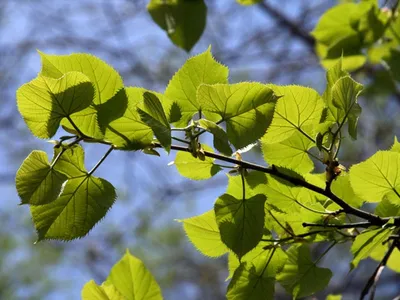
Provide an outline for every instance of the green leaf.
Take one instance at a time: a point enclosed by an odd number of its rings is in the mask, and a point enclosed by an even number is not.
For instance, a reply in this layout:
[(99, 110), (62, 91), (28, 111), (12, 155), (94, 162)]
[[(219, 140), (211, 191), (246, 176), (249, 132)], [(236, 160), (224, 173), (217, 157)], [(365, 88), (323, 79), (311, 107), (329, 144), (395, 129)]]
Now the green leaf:
[(299, 132), (295, 132), (291, 137), (285, 140), (278, 143), (269, 144), (262, 141), (265, 139), (261, 139), (262, 150), (263, 152), (264, 158), (270, 165), (274, 165), (281, 166), (288, 168), (303, 174), (310, 172), (314, 169), (314, 165), (308, 154), (308, 150), (315, 145), (307, 138)]
[[(176, 166), (178, 171), (181, 175), (190, 179), (197, 180), (204, 180), (210, 178), (219, 172), (222, 168), (214, 164), (215, 159), (207, 157), (203, 160), (199, 158), (195, 158), (192, 154), (187, 152), (179, 151), (176, 155), (174, 163)], [(213, 152), (211, 148), (206, 145), (202, 145), (202, 149), (206, 151)]]
[(275, 277), (264, 277), (258, 274), (256, 268), (252, 264), (248, 262), (244, 262), (237, 268), (228, 287), (227, 298), (228, 300), (241, 299), (252, 300), (263, 299), (267, 300), (274, 299), (275, 285)]
[(21, 204), (41, 205), (52, 202), (57, 198), (61, 191), (62, 184), (66, 181), (67, 177), (63, 174), (52, 168), (48, 161), (47, 154), (42, 151), (32, 151), (27, 158), (26, 158), (17, 172), (16, 177), (16, 186), (18, 194), (21, 199)]
[(342, 295), (338, 295), (330, 294), (326, 297), (326, 300), (342, 300)]
[(314, 89), (298, 86), (273, 86), (274, 94), (283, 96), (278, 101), (276, 105), (273, 120), (262, 140), (263, 143), (275, 143), (283, 141), (291, 137), (295, 132), (299, 132), (314, 136), (314, 129), (319, 124), (324, 107), (324, 103), (318, 93)]
[[(142, 88), (132, 87), (125, 88), (128, 103), (127, 108), (123, 115), (119, 118), (114, 120), (107, 125), (105, 132), (105, 139), (122, 150), (137, 150), (142, 149), (151, 144), (153, 137), (153, 131), (147, 124), (143, 122), (137, 110), (144, 100), (144, 94), (146, 90)], [(158, 97), (161, 96), (157, 93), (153, 93)]]
[(316, 267), (316, 264), (311, 259), (309, 248), (307, 245), (294, 245), (289, 248), (287, 252), (288, 258), (283, 270), (277, 275), (278, 282), (284, 287), (286, 291), (292, 294), (294, 298), (299, 298), (311, 295), (325, 288), (328, 284), (332, 276), (332, 272), (329, 269)]
[(395, 152), (400, 153), (400, 142), (399, 144), (398, 140), (396, 136), (394, 138), (394, 142), (391, 148), (390, 147), (390, 151), (391, 151)]
[[(84, 156), (83, 149), (79, 146), (66, 150), (60, 157), (54, 167), (55, 170), (64, 174), (69, 178), (63, 186), (62, 191), (58, 198), (50, 203), (39, 206), (31, 206), (32, 219), (38, 234), (38, 241), (45, 239), (58, 239), (66, 241), (85, 236), (94, 226), (97, 222), (101, 220), (115, 201), (116, 195), (114, 187), (106, 180), (89, 175), (84, 167)], [(57, 155), (59, 150), (55, 150), (55, 155)]]
[(99, 105), (108, 101), (123, 87), (123, 82), (120, 76), (112, 67), (93, 55), (87, 54), (55, 55), (49, 55), (39, 51), (42, 63), (42, 67), (40, 75), (57, 79), (69, 72), (74, 71), (80, 72), (86, 75), (94, 85), (96, 91), (94, 97), (93, 102), (95, 105)]
[(398, 196), (394, 192), (390, 192), (384, 196), (383, 200), (379, 203), (375, 209), (375, 214), (376, 214), (381, 217), (391, 217), (400, 216), (400, 201)]
[[(126, 108), (126, 95), (121, 91), (123, 88), (123, 82), (121, 76), (109, 65), (100, 59), (92, 55), (88, 54), (54, 55), (49, 55), (39, 51), (42, 62), (42, 67), (40, 75), (53, 78), (58, 78), (67, 72), (76, 71), (83, 73), (90, 79), (95, 89), (95, 93), (92, 105), (74, 115), (73, 121), (83, 133), (91, 137), (102, 139), (104, 135), (105, 128), (111, 120), (117, 118), (119, 113), (123, 112)], [(73, 128), (68, 120), (63, 120), (62, 124), (68, 128)], [(114, 103), (112, 104), (106, 105), (108, 101)], [(118, 114), (114, 115), (116, 109)]]
[(384, 57), (384, 59), (390, 68), (391, 73), (393, 77), (396, 81), (400, 81), (400, 62), (399, 64), (400, 58), (400, 51), (396, 49), (391, 49), (390, 51), (390, 55)]
[(356, 208), (360, 208), (364, 201), (364, 200), (356, 195), (354, 192), (352, 187), (350, 183), (350, 176), (342, 174), (339, 176), (332, 182), (331, 187), (332, 192), (337, 196), (343, 200), (348, 204)]
[(263, 0), (236, 0), (236, 2), (242, 5), (247, 6), (256, 4), (262, 1)]
[(82, 294), (81, 295), (83, 300), (124, 300), (127, 298), (124, 298), (112, 284), (104, 284), (100, 286), (96, 284), (94, 280), (92, 280), (85, 284), (85, 285), (82, 290)]
[(143, 299), (150, 300), (162, 300), (162, 295), (159, 286), (152, 275), (147, 269), (141, 260), (130, 254), (128, 249), (121, 260), (114, 265), (105, 283), (107, 284), (111, 283), (122, 295), (127, 300)]
[(170, 81), (166, 89), (165, 94), (168, 98), (174, 100), (179, 107), (182, 115), (181, 119), (175, 124), (178, 127), (185, 127), (194, 114), (200, 112), (200, 106), (197, 100), (196, 95), (197, 88), (202, 84), (228, 83), (228, 73), (229, 71), (227, 67), (217, 62), (213, 57), (211, 53), (211, 48), (209, 47), (206, 51), (187, 60), (183, 66), (177, 71)]
[[(272, 257), (266, 269), (267, 272), (262, 275), (266, 277), (270, 276), (274, 276), (282, 270), (287, 259), (287, 255), (281, 248), (275, 247), (271, 247), (272, 243), (268, 242), (260, 241), (260, 243), (252, 250), (242, 257), (240, 262), (236, 255), (232, 252), (229, 253), (228, 261), (229, 267), (229, 275), (228, 279), (232, 277), (234, 273), (241, 263), (248, 262), (255, 266), (255, 270), (259, 273), (261, 273), (270, 257)], [(264, 233), (263, 238), (272, 239), (272, 235), (265, 235)]]
[(163, 1), (157, 0), (151, 0), (148, 5), (147, 9), (155, 23), (165, 31), (172, 42), (179, 47), (189, 52), (200, 38), (204, 30), (206, 23), (207, 7), (203, 0), (193, 0), (189, 1), (183, 0), (167, 0)]
[(220, 126), (213, 122), (209, 120), (205, 119), (199, 119), (198, 122), (199, 126), (203, 128), (205, 130), (213, 134), (214, 139), (213, 140), (213, 144), (215, 148), (216, 149), (223, 154), (227, 156), (228, 156), (232, 155), (232, 150), (229, 144), (228, 137), (226, 133)]
[[(245, 174), (244, 180), (245, 190), (245, 197), (250, 198), (258, 194), (261, 194), (265, 192), (265, 188), (267, 183), (267, 179), (266, 174), (258, 171), (252, 171)], [(241, 176), (235, 176), (227, 175), (229, 180), (228, 186), (225, 194), (229, 194), (236, 198), (243, 198), (243, 191), (242, 180)]]
[[(396, 247), (391, 254), (387, 262), (386, 266), (398, 273), (400, 273), (400, 250)], [(370, 257), (375, 260), (381, 262), (389, 247), (388, 244), (384, 244), (386, 245), (382, 245), (382, 247), (378, 247), (371, 253)]]
[(165, 114), (161, 103), (157, 96), (149, 92), (145, 92), (143, 96), (144, 98), (143, 109), (139, 108), (138, 109), (139, 114), (143, 122), (152, 128), (154, 134), (160, 143), (165, 149), (169, 154), (171, 145), (171, 128)]
[(271, 89), (265, 85), (257, 83), (242, 82), (244, 83), (232, 84), (201, 85), (198, 89), (197, 94), (197, 98), (202, 110), (208, 119), (215, 119), (215, 114), (220, 115), (219, 122), (225, 121), (229, 140), (237, 149), (244, 147), (260, 138), (268, 127), (271, 121), (277, 97), (276, 97)]
[(351, 185), (356, 195), (368, 202), (378, 202), (382, 200), (384, 196), (390, 192), (398, 194), (400, 193), (400, 182), (398, 174), (398, 170), (400, 167), (400, 153), (389, 151), (379, 151), (365, 161), (352, 166), (350, 170), (350, 179)]
[(359, 9), (357, 4), (353, 3), (346, 3), (344, 4), (337, 5), (326, 11), (319, 20), (315, 28), (311, 33), (315, 38), (319, 42), (328, 45), (332, 44), (339, 39), (344, 37), (353, 35), (356, 31), (352, 28), (352, 16)]
[(57, 131), (62, 119), (66, 117), (71, 117), (76, 113), (81, 111), (88, 107), (93, 101), (94, 91), (92, 84), (87, 76), (78, 72), (70, 72), (57, 79), (53, 79), (48, 77), (40, 76), (20, 87), (17, 91), (17, 102), (18, 108), (28, 127), (34, 135), (40, 138), (51, 138)]
[(106, 180), (92, 176), (83, 176), (69, 179), (66, 183), (59, 197), (51, 203), (39, 206), (31, 206), (31, 212), (33, 221), (38, 234), (38, 241), (45, 239), (57, 239), (67, 241), (85, 236), (94, 226), (99, 221), (103, 218), (115, 201), (116, 195), (114, 187)]
[(357, 267), (360, 261), (366, 258), (374, 251), (379, 251), (380, 248), (385, 248), (386, 246), (382, 244), (390, 235), (394, 231), (390, 229), (381, 228), (376, 229), (367, 229), (357, 236), (353, 243), (351, 247), (351, 251), (354, 257), (351, 263), (351, 267), (352, 269)]
[(362, 85), (356, 82), (349, 76), (345, 76), (337, 80), (335, 84), (333, 85), (332, 90), (333, 105), (338, 108), (337, 112), (338, 112), (335, 116), (336, 121), (340, 124), (345, 120), (348, 119), (348, 130), (349, 134), (353, 139), (357, 139), (357, 124), (359, 116), (361, 113), (361, 108), (357, 102), (357, 98), (363, 89)]
[(214, 207), (217, 222), (221, 235), (222, 241), (240, 258), (256, 246), (261, 239), (263, 234), (265, 212), (264, 211), (264, 204), (266, 200), (265, 195), (259, 194), (250, 198), (238, 199), (228, 194), (224, 194), (216, 200)]
[(73, 178), (85, 176), (88, 174), (84, 165), (84, 149), (79, 145), (66, 149), (59, 157), (61, 151), (64, 151), (60, 148), (55, 148), (52, 162), (53, 164), (58, 155), (57, 162), (53, 165), (55, 170), (64, 174), (69, 178)]
[(198, 251), (200, 251), (204, 255), (211, 257), (218, 257), (228, 252), (228, 249), (222, 241), (216, 220), (215, 214), (214, 210), (210, 210), (205, 213), (201, 215), (185, 219), (179, 220), (178, 221), (183, 223), (183, 227), (187, 236)]

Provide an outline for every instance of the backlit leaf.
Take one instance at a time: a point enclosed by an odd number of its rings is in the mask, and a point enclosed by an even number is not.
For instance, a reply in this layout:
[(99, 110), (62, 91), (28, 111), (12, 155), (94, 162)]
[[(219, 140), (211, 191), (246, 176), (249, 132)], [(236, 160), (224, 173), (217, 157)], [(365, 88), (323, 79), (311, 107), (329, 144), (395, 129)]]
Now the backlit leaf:
[(313, 170), (314, 166), (312, 161), (309, 156), (307, 151), (315, 145), (310, 140), (299, 132), (295, 132), (291, 137), (285, 140), (278, 143), (271, 143), (273, 144), (263, 143), (263, 139), (261, 139), (262, 150), (264, 155), (264, 159), (270, 164), (281, 166), (291, 169), (300, 173), (307, 173)]
[(127, 298), (124, 298), (112, 284), (104, 284), (100, 286), (95, 283), (94, 280), (91, 280), (83, 287), (81, 295), (83, 300), (124, 300)]
[(277, 102), (272, 122), (262, 140), (263, 143), (275, 143), (283, 141), (292, 136), (296, 132), (303, 132), (309, 135), (313, 136), (315, 127), (319, 124), (324, 107), (324, 103), (318, 93), (314, 89), (298, 86), (272, 86), (275, 94), (282, 97)]
[(384, 196), (390, 192), (400, 193), (400, 179), (398, 171), (400, 167), (400, 153), (389, 151), (379, 151), (365, 161), (352, 166), (350, 170), (350, 179), (351, 185), (355, 193), (361, 198), (368, 202), (378, 202), (382, 200)]
[(246, 146), (260, 138), (268, 127), (271, 121), (275, 104), (277, 98), (271, 89), (265, 85), (258, 83), (253, 83), (243, 82), (245, 83), (229, 84), (202, 85), (198, 88), (197, 97), (202, 110), (208, 118), (215, 119), (215, 114), (219, 115), (219, 121), (225, 121), (229, 141), (238, 149)]
[(214, 210), (210, 210), (205, 213), (201, 215), (185, 219), (179, 220), (178, 221), (183, 223), (183, 227), (187, 236), (195, 247), (199, 251), (203, 254), (210, 257), (218, 257), (228, 252), (228, 248), (226, 246), (221, 240), (220, 234), (216, 220), (215, 214)]
[(338, 108), (337, 113), (334, 117), (339, 124), (343, 122), (346, 119), (348, 119), (348, 130), (350, 135), (353, 139), (357, 139), (357, 124), (359, 116), (361, 113), (361, 108), (357, 102), (357, 97), (361, 92), (364, 86), (354, 81), (350, 76), (346, 76), (339, 79), (335, 83), (332, 88), (332, 93), (333, 105)]
[[(143, 95), (146, 91), (144, 88), (129, 87), (125, 89), (128, 101), (127, 108), (123, 115), (119, 118), (109, 123), (106, 128), (105, 135), (105, 139), (123, 150), (136, 150), (143, 149), (151, 143), (153, 138), (153, 132), (150, 126), (143, 122), (137, 110), (144, 100)], [(155, 93), (156, 97), (160, 94)]]
[(94, 88), (88, 77), (81, 73), (77, 72), (70, 72), (57, 79), (41, 76), (22, 86), (17, 91), (17, 102), (18, 108), (28, 127), (34, 135), (40, 138), (51, 138), (55, 134), (59, 127), (61, 120), (66, 117), (70, 117), (86, 108), (92, 103), (94, 94)]
[(138, 111), (142, 121), (152, 128), (154, 134), (160, 143), (165, 149), (169, 153), (171, 145), (171, 129), (168, 121), (163, 109), (162, 105), (160, 101), (155, 94), (149, 92), (145, 92), (143, 96), (144, 98), (143, 109), (138, 107)]
[(217, 150), (223, 154), (229, 156), (232, 154), (232, 150), (229, 144), (228, 137), (226, 133), (220, 126), (213, 122), (209, 120), (205, 119), (200, 119), (198, 122), (199, 126), (206, 130), (207, 131), (213, 134), (213, 144), (216, 150)]
[(155, 23), (161, 27), (165, 31), (172, 42), (179, 47), (189, 52), (200, 38), (204, 30), (206, 23), (207, 7), (203, 0), (193, 0), (189, 1), (181, 0), (167, 0), (163, 1), (159, 0), (152, 0), (148, 3), (147, 9)]
[(266, 200), (265, 195), (259, 194), (250, 198), (242, 199), (238, 199), (228, 194), (224, 194), (216, 200), (214, 207), (216, 218), (221, 235), (222, 241), (240, 258), (256, 246), (261, 239), (263, 234), (264, 220), (265, 213), (264, 210), (264, 204)]
[(386, 246), (382, 244), (389, 236), (394, 230), (382, 228), (377, 229), (367, 229), (357, 236), (353, 243), (351, 247), (351, 251), (354, 257), (351, 263), (351, 268), (357, 267), (360, 261), (366, 258), (374, 251), (379, 251), (379, 248), (385, 248)]
[(121, 260), (114, 265), (105, 283), (106, 284), (111, 283), (125, 299), (130, 300), (144, 299), (149, 300), (163, 300), (160, 288), (152, 275), (145, 266), (143, 262), (134, 256), (127, 250)]
[(328, 284), (332, 276), (332, 272), (329, 269), (317, 267), (315, 263), (312, 261), (309, 248), (307, 245), (294, 245), (289, 248), (287, 252), (288, 258), (283, 270), (277, 275), (277, 281), (284, 287), (286, 291), (292, 294), (294, 298), (302, 298), (313, 294), (325, 288)]
[(33, 221), (38, 234), (38, 241), (45, 239), (58, 239), (67, 241), (85, 236), (94, 226), (99, 221), (103, 218), (115, 201), (116, 195), (114, 187), (107, 180), (88, 175), (69, 179), (66, 183), (59, 197), (51, 203), (39, 206), (31, 206), (31, 212)]
[(199, 112), (200, 106), (197, 100), (196, 95), (197, 88), (202, 84), (228, 83), (228, 68), (215, 60), (211, 53), (211, 48), (208, 48), (206, 51), (187, 60), (183, 66), (177, 71), (170, 81), (165, 91), (166, 96), (176, 102), (180, 109), (182, 115), (181, 120), (174, 124), (178, 127), (185, 127), (194, 114)]
[[(174, 163), (178, 171), (181, 175), (190, 179), (197, 180), (202, 180), (209, 179), (221, 170), (223, 170), (219, 166), (214, 164), (215, 159), (207, 157), (203, 160), (199, 158), (195, 158), (191, 153), (187, 152), (179, 151), (176, 155)], [(206, 145), (202, 145), (202, 149), (206, 151), (212, 152), (212, 149)]]
[(53, 201), (57, 198), (61, 191), (62, 184), (66, 181), (67, 177), (50, 166), (46, 153), (42, 151), (33, 151), (23, 162), (16, 175), (16, 186), (18, 194), (21, 199), (21, 204), (39, 205), (49, 203)]

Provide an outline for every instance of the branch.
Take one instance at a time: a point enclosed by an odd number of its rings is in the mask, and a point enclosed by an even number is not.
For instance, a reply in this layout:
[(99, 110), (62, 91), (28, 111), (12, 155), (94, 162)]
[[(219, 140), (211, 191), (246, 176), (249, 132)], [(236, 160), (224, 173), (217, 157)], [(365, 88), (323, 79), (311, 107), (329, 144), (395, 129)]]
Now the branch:
[[(294, 185), (303, 187), (329, 198), (341, 207), (345, 213), (353, 215), (366, 220), (369, 222), (369, 226), (381, 226), (387, 223), (390, 219), (394, 219), (394, 226), (400, 226), (400, 217), (387, 218), (382, 218), (376, 215), (353, 207), (331, 192), (330, 188), (323, 189), (306, 181), (299, 178), (288, 175), (279, 171), (275, 166), (267, 167), (225, 156), (215, 153), (204, 151), (204, 156), (238, 165), (243, 168), (257, 171), (276, 176), (289, 182)], [(190, 148), (184, 146), (172, 145), (170, 149), (174, 150), (187, 152), (191, 152)], [(153, 147), (162, 148), (161, 144), (155, 142)]]
[(377, 267), (372, 275), (369, 279), (362, 292), (359, 300), (363, 300), (368, 293), (372, 286), (372, 289), (370, 297), (371, 300), (374, 299), (374, 296), (377, 284), (379, 280), (383, 270), (385, 267), (393, 251), (398, 245), (398, 241), (393, 241), (393, 242), (389, 248), (385, 255)]
[(371, 226), (372, 225), (371, 222), (360, 222), (356, 223), (340, 224), (326, 224), (308, 223), (305, 222), (301, 224), (304, 227), (315, 227), (332, 228), (343, 229), (350, 228), (354, 228), (358, 227), (367, 228)]
[(315, 41), (313, 37), (307, 33), (307, 31), (298, 24), (285, 15), (283, 14), (265, 1), (260, 3), (259, 6), (261, 10), (268, 14), (272, 17), (281, 25), (285, 27), (295, 36), (302, 40), (308, 47), (314, 53), (314, 47)]

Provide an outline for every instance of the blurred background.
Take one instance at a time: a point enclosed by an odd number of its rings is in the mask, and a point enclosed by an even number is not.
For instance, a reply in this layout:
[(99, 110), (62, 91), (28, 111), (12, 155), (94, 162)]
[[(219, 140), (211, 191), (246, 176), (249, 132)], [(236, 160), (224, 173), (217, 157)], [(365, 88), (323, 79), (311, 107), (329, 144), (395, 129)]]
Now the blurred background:
[[(303, 1), (293, 0), (281, 1), (271, 0), (249, 7), (241, 6), (232, 0), (205, 1), (208, 7), (207, 26), (200, 41), (189, 54), (174, 46), (163, 31), (154, 23), (146, 10), (147, 0), (84, 0), (78, 1), (56, 0), (0, 0), (0, 144), (0, 190), (0, 299), (80, 299), (80, 292), (84, 284), (93, 278), (98, 284), (105, 280), (111, 267), (123, 254), (126, 248), (145, 262), (160, 284), (166, 299), (225, 299), (227, 264), (225, 257), (214, 260), (202, 256), (189, 243), (180, 224), (173, 220), (200, 214), (212, 208), (214, 200), (225, 191), (226, 175), (220, 174), (208, 182), (194, 182), (180, 177), (173, 166), (166, 166), (175, 156), (149, 157), (141, 153), (113, 152), (96, 174), (109, 180), (117, 189), (119, 198), (109, 213), (85, 238), (67, 243), (48, 241), (35, 244), (36, 236), (27, 206), (20, 206), (14, 183), (15, 174), (23, 159), (35, 148), (51, 153), (52, 145), (31, 136), (16, 109), (15, 92), (20, 85), (33, 79), (40, 70), (40, 60), (36, 50), (51, 54), (92, 53), (112, 65), (122, 75), (126, 86), (139, 86), (163, 92), (169, 80), (189, 56), (202, 52), (210, 45), (216, 58), (230, 68), (230, 81), (235, 82), (248, 80), (281, 84), (299, 84), (309, 86), (321, 92), (325, 89), (325, 73), (314, 53), (313, 40), (309, 34), (322, 14), (338, 1), (328, 0)], [(343, 165), (347, 166), (365, 159), (379, 149), (387, 149), (393, 142), (393, 136), (399, 132), (400, 93), (392, 86), (380, 83), (382, 68), (368, 67), (357, 72), (354, 77), (367, 86), (360, 103), (363, 109), (360, 121), (359, 138), (357, 142), (345, 141), (340, 158)], [(357, 270), (349, 273), (350, 256), (347, 245), (341, 245), (330, 252), (321, 263), (333, 269), (334, 275), (328, 288), (313, 299), (324, 299), (328, 293), (342, 293), (345, 299), (356, 299), (378, 262), (370, 260), (364, 261)], [(378, 286), (377, 299), (391, 299), (400, 293), (400, 276), (386, 269)], [(86, 165), (90, 169), (106, 150), (100, 146), (86, 146)], [(244, 158), (255, 162), (262, 162), (259, 150), (255, 149)], [(325, 249), (323, 244), (312, 249), (316, 256)], [(278, 287), (276, 299), (289, 299)]]

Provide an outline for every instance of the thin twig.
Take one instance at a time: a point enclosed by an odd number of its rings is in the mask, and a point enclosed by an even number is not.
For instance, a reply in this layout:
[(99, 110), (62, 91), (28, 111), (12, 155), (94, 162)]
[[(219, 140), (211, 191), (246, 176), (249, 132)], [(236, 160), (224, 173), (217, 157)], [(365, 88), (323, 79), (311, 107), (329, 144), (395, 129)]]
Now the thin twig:
[(304, 227), (313, 227), (332, 228), (343, 229), (350, 228), (354, 228), (358, 227), (367, 228), (372, 226), (371, 222), (363, 222), (344, 224), (326, 224), (308, 223), (305, 222), (301, 224)]
[(379, 280), (382, 272), (386, 265), (393, 251), (396, 247), (398, 242), (394, 240), (383, 258), (377, 267), (372, 275), (367, 282), (367, 283), (362, 292), (359, 300), (363, 300), (367, 294), (368, 294), (370, 289), (372, 288), (370, 298), (370, 300), (373, 300), (374, 298), (376, 287)]
[(114, 151), (114, 146), (111, 146), (108, 150), (104, 155), (92, 169), (88, 173), (89, 176), (95, 172), (96, 170), (104, 161), (112, 151), (113, 149)]

